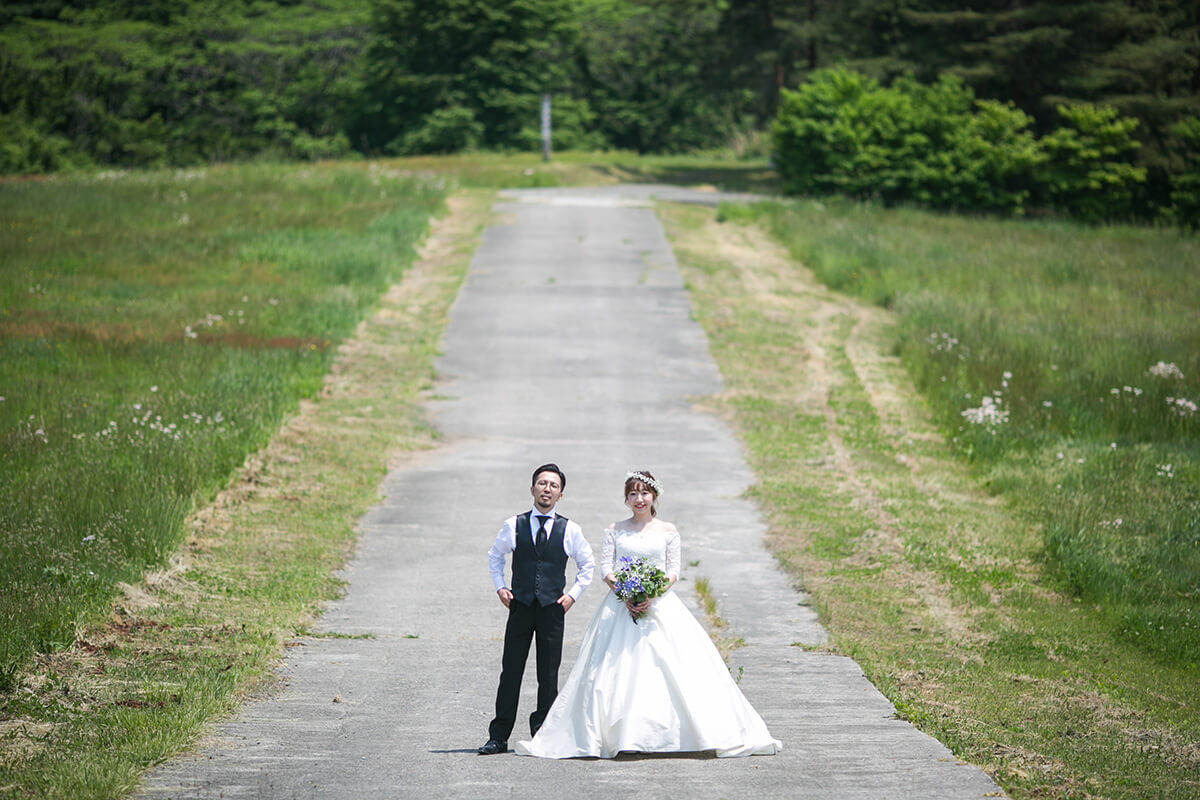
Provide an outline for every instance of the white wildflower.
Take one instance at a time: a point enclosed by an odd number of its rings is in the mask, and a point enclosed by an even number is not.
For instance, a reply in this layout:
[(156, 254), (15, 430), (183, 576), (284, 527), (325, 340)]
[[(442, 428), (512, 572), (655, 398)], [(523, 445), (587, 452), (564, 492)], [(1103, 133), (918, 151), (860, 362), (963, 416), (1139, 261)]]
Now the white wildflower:
[(1169, 397), (1166, 400), (1172, 412), (1182, 417), (1190, 417), (1197, 413), (1198, 407), (1196, 403), (1188, 399), (1180, 397), (1177, 398)]
[(992, 426), (1008, 422), (1010, 412), (999, 408), (999, 403), (991, 397), (984, 396), (979, 407), (962, 411), (961, 415), (973, 424)]
[(1171, 363), (1160, 361), (1148, 369), (1148, 374), (1155, 377), (1166, 378), (1183, 379), (1183, 374), (1175, 363)]

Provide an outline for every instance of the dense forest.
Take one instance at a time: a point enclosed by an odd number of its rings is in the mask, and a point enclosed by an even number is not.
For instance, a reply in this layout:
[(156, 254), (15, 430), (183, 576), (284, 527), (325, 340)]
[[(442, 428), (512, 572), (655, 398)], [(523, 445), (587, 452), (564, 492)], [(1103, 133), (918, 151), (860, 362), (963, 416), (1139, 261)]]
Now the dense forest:
[(41, 172), (78, 166), (183, 164), (266, 155), (289, 158), (416, 154), (472, 149), (534, 149), (537, 145), (541, 94), (554, 96), (555, 149), (619, 148), (642, 152), (686, 152), (719, 147), (758, 156), (770, 151), (768, 132), (783, 99), (821, 69), (841, 67), (887, 88), (899, 80), (927, 85), (952, 78), (978, 100), (999, 102), (1028, 116), (1031, 135), (1051, 135), (1066, 109), (1085, 103), (1113, 109), (1133, 137), (1128, 159), (1144, 176), (1129, 207), (1143, 215), (1171, 203), (1172, 177), (1196, 167), (1200, 106), (1200, 5), (1191, 0), (663, 0), (198, 0), (43, 0), (0, 7), (0, 173)]

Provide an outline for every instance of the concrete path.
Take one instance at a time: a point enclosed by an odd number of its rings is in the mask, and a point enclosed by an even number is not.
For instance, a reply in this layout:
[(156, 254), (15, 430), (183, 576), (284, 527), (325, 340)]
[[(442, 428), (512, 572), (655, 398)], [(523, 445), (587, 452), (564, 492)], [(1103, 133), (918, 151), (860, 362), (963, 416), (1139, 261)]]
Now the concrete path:
[[(285, 689), (271, 700), (249, 704), (210, 738), (203, 752), (176, 760), (146, 776), (143, 798), (657, 798), (981, 798), (1000, 794), (982, 771), (959, 763), (942, 745), (894, 717), (893, 709), (850, 659), (806, 652), (795, 643), (820, 643), (825, 635), (811, 611), (761, 546), (765, 523), (741, 494), (752, 480), (736, 440), (720, 420), (692, 409), (694, 400), (722, 387), (652, 204), (655, 195), (685, 202), (712, 202), (715, 195), (663, 187), (505, 192), (498, 206), (504, 222), (487, 230), (451, 316), (432, 410), (446, 443), (386, 478), (386, 500), (365, 515), (357, 556), (346, 572), (349, 591), (320, 621), (324, 632), (375, 634), (372, 639), (316, 638), (291, 651)], [(488, 579), (486, 553), (503, 517), (528, 508), (529, 470), (547, 459), (561, 464), (569, 480), (560, 510), (580, 522), (598, 554), (603, 526), (625, 515), (620, 490), (627, 469), (651, 469), (666, 485), (660, 511), (683, 532), (684, 573), (679, 592), (694, 607), (693, 580), (706, 576), (720, 600), (719, 612), (747, 643), (731, 655), (742, 689), (786, 748), (779, 756), (729, 760), (692, 756), (550, 761), (514, 756), (477, 757), (493, 708), (505, 614)], [(562, 679), (573, 662), (579, 639), (605, 588), (597, 581), (568, 616)], [(532, 709), (533, 657), (524, 685), (521, 719)]]

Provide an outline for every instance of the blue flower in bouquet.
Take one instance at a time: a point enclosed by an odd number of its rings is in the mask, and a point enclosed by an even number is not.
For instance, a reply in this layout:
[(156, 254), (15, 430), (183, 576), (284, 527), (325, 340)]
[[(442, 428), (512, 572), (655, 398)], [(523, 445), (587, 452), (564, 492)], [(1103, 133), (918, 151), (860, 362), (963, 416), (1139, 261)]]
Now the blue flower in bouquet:
[[(620, 566), (614, 573), (616, 593), (621, 600), (639, 603), (658, 597), (665, 593), (670, 584), (665, 572), (645, 558), (624, 556), (619, 559)], [(642, 615), (633, 613), (635, 621)]]

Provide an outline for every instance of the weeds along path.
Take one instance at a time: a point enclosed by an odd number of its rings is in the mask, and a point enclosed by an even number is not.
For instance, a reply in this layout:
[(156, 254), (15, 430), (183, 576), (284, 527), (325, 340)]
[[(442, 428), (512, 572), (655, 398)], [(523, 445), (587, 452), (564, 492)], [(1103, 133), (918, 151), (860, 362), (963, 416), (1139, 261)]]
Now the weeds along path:
[[(723, 221), (714, 212), (675, 205), (660, 210), (709, 344), (725, 380), (725, 390), (704, 404), (730, 421), (743, 439), (756, 480), (750, 491), (768, 518), (770, 550), (810, 595), (831, 629), (828, 650), (853, 655), (903, 715), (997, 778), (1017, 796), (1163, 796), (1194, 791), (1200, 751), (1191, 733), (1188, 710), (1170, 698), (1185, 695), (1176, 673), (1160, 668), (1135, 649), (1116, 645), (1103, 619), (1053, 590), (1040, 569), (1038, 530), (985, 491), (931, 422), (931, 416), (894, 352), (892, 313), (831, 292), (757, 226)], [(1168, 696), (1155, 691), (1159, 680), (1172, 687)]]
[[(428, 405), (440, 437), (436, 448), (396, 465), (383, 483), (384, 499), (363, 517), (356, 556), (345, 572), (346, 596), (329, 607), (313, 635), (291, 651), (282, 688), (272, 699), (246, 704), (232, 721), (219, 727), (197, 757), (177, 760), (148, 776), (143, 797), (494, 797), (558, 798), (571, 796), (648, 797), (975, 798), (1000, 794), (991, 779), (903, 721), (850, 658), (811, 651), (826, 639), (812, 611), (762, 544), (767, 525), (744, 491), (755, 481), (726, 422), (703, 407), (723, 386), (654, 206), (657, 187), (604, 188), (503, 192), (453, 307)], [(703, 586), (705, 617), (721, 627), (731, 670), (785, 748), (779, 756), (729, 760), (695, 756), (559, 761), (475, 754), (492, 715), (505, 615), (488, 579), (485, 556), (501, 520), (528, 505), (529, 469), (548, 460), (558, 461), (569, 477), (560, 510), (577, 520), (597, 551), (605, 524), (624, 515), (619, 490), (628, 468), (651, 468), (666, 484), (662, 512), (684, 531), (684, 571), (677, 592), (694, 607)], [(598, 580), (567, 617), (563, 680), (604, 587)], [(522, 716), (532, 708), (535, 680), (531, 658), (523, 687)], [(675, 191), (672, 199), (713, 202), (715, 195)]]

